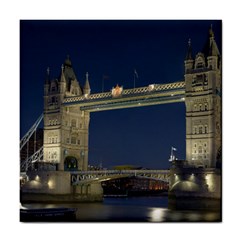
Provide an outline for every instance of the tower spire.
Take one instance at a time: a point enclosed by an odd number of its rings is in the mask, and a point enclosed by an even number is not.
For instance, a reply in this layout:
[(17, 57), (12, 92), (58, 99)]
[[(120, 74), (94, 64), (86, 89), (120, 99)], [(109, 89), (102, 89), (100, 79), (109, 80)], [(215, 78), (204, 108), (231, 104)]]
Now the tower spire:
[(186, 60), (192, 60), (192, 51), (191, 40), (189, 37), (188, 43), (188, 47), (186, 57), (185, 61)]
[(86, 77), (85, 84), (83, 90), (84, 94), (89, 95), (91, 91), (88, 76), (89, 78), (89, 74), (90, 73), (86, 72)]
[(214, 38), (214, 34), (212, 24), (211, 25), (211, 26), (209, 30), (209, 51), (208, 56), (220, 56), (220, 53), (215, 40)]
[(47, 71), (47, 72), (45, 80), (45, 84), (49, 84), (50, 80), (50, 69), (48, 66)]
[(60, 82), (66, 82), (66, 80), (64, 74), (64, 66), (62, 63), (61, 68), (61, 73)]

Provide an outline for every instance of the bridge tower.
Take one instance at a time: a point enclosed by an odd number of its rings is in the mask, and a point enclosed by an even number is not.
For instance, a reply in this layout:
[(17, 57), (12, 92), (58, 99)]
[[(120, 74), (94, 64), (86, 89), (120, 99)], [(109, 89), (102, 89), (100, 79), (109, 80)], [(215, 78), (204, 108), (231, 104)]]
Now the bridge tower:
[(74, 72), (70, 58), (68, 56), (61, 68), (60, 78), (50, 80), (49, 68), (47, 71), (47, 75), (44, 86), (44, 150), (44, 162), (58, 163), (58, 170), (87, 170), (88, 162), (88, 134), (90, 115), (89, 117), (89, 112), (81, 111), (79, 107), (75, 106), (63, 106), (63, 99), (72, 96), (80, 96), (84, 94), (86, 95), (90, 94), (90, 87), (88, 78), (88, 74), (86, 74), (86, 82), (84, 88), (81, 87)]
[(192, 56), (192, 49), (191, 42), (189, 39), (187, 53), (185, 61), (185, 72), (186, 94), (185, 100), (186, 108), (186, 159), (191, 166), (213, 168), (220, 166), (221, 162), (221, 58), (220, 53), (213, 35), (212, 27), (209, 31), (209, 35), (208, 40), (202, 51), (198, 53), (194, 59)]

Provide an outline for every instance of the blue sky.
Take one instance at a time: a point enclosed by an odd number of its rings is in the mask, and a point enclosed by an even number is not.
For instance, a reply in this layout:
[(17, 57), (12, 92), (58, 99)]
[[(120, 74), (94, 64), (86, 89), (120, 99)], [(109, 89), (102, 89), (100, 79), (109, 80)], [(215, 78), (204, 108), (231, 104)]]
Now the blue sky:
[[(184, 59), (186, 55), (188, 38), (192, 40), (193, 56), (200, 52), (208, 38), (208, 29), (212, 24), (218, 46), (221, 50), (221, 21), (207, 20), (173, 20), (160, 20), (102, 21), (98, 20), (86, 21), (20, 21), (20, 136), (23, 136), (43, 111), (43, 86), (47, 67), (50, 67), (50, 75), (55, 78), (59, 76), (62, 64), (69, 53), (79, 84), (84, 85), (85, 73), (89, 71), (89, 79), (92, 93), (102, 92), (102, 76), (106, 74), (109, 78), (104, 80), (104, 90), (108, 91), (118, 83), (125, 88), (132, 88), (134, 69), (136, 69), (139, 77), (136, 81), (136, 87), (146, 86), (153, 83), (157, 84), (180, 81), (184, 79)], [(115, 165), (130, 164), (155, 169), (168, 168), (168, 162), (171, 146), (178, 148), (177, 155), (179, 159), (185, 159), (185, 107), (184, 103), (171, 104), (91, 113), (89, 143), (89, 164), (96, 165), (102, 163), (103, 167), (110, 168)]]

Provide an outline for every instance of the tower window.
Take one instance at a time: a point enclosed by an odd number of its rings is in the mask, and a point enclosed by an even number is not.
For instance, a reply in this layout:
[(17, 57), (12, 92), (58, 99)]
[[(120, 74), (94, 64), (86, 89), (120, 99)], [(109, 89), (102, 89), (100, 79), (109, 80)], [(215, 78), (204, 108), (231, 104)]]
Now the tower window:
[(202, 152), (202, 147), (200, 145), (198, 149), (199, 154), (203, 153)]
[(203, 68), (204, 67), (203, 62), (199, 62), (199, 64), (198, 62), (196, 68)]
[(208, 131), (208, 128), (206, 124), (205, 126), (205, 133), (209, 132)]
[(66, 140), (67, 145), (68, 144), (70, 143), (70, 139), (68, 137)]
[(76, 144), (76, 137), (72, 137), (71, 139), (71, 143), (74, 144)]
[(78, 138), (78, 145), (80, 145), (80, 140)]
[(197, 111), (197, 106), (198, 105), (194, 104), (194, 111)]
[(202, 126), (200, 126), (199, 129), (199, 134), (202, 134), (203, 132)]
[(194, 129), (193, 134), (197, 134), (197, 127), (194, 127)]
[(204, 106), (205, 106), (205, 111), (209, 110), (208, 109), (208, 104), (206, 102)]
[(71, 124), (72, 127), (76, 127), (76, 119), (72, 119)]

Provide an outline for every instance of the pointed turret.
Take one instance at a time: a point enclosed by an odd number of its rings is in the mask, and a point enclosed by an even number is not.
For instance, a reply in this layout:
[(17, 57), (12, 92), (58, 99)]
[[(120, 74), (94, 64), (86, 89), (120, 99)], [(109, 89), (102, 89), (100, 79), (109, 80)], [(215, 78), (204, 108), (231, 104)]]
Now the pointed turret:
[(67, 66), (72, 67), (72, 63), (71, 62), (70, 57), (68, 54), (67, 57), (65, 60), (64, 65)]
[(186, 56), (185, 61), (185, 73), (188, 73), (190, 69), (191, 70), (193, 67), (193, 62), (194, 62), (192, 58), (192, 52), (191, 39), (189, 39), (188, 43), (188, 47)]
[(60, 83), (61, 82), (66, 82), (65, 76), (64, 73), (64, 67), (62, 64), (61, 69)]
[(189, 39), (188, 43), (188, 47), (186, 56), (185, 60), (192, 60), (192, 52), (191, 39)]
[(91, 91), (88, 77), (89, 77), (88, 71), (86, 74), (86, 79), (85, 84), (83, 90), (84, 95), (89, 95)]
[(220, 52), (219, 52), (216, 42), (214, 38), (214, 31), (213, 33), (212, 24), (211, 27), (209, 31), (209, 42), (210, 40), (209, 49), (209, 55), (207, 56), (220, 56)]
[(64, 65), (62, 65), (61, 68), (60, 85), (59, 83), (60, 89), (60, 93), (64, 94), (66, 90), (66, 79), (64, 73)]
[(63, 67), (64, 67), (63, 70), (66, 82), (66, 90), (69, 91), (70, 91), (71, 84), (72, 80), (77, 80), (76, 76), (72, 67), (72, 65), (69, 55), (67, 55), (67, 58), (65, 60)]
[(46, 96), (48, 94), (50, 82), (50, 70), (48, 66), (46, 76), (44, 84), (44, 95)]
[(214, 37), (214, 33), (211, 24), (211, 28), (209, 30), (209, 40), (207, 52), (208, 55), (207, 56), (208, 67), (214, 69), (218, 68), (219, 67), (218, 65), (220, 57), (220, 53), (218, 48)]
[(49, 84), (50, 82), (50, 69), (48, 66), (45, 80), (45, 84)]

